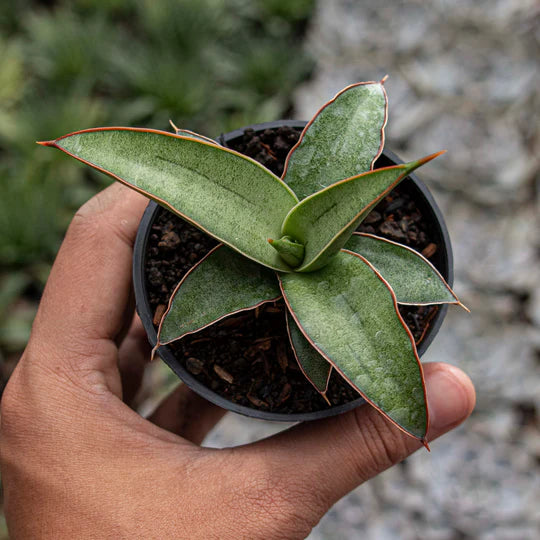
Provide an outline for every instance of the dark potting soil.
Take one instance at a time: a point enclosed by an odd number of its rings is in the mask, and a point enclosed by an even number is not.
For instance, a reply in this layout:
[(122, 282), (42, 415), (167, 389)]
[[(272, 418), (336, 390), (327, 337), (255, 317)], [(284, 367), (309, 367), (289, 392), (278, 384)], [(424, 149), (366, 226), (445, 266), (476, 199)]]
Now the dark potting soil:
[[(178, 359), (194, 377), (221, 396), (234, 402), (252, 408), (281, 413), (306, 413), (330, 407), (305, 378), (298, 366), (289, 344), (285, 321), (285, 307), (282, 299), (227, 318), (195, 334), (169, 345)], [(166, 308), (170, 295), (183, 275), (218, 242), (164, 209), (160, 209), (158, 217), (152, 226), (145, 265), (147, 290), (156, 328)], [(360, 231), (376, 234), (409, 246), (422, 253), (429, 259), (436, 253), (438, 246), (432, 240), (422, 221), (422, 216), (408, 193), (398, 185), (369, 215), (359, 228)], [(281, 176), (286, 155), (299, 138), (301, 132), (289, 126), (257, 133), (247, 129), (240, 140), (236, 139), (232, 148), (259, 161), (277, 175)], [(436, 306), (417, 307), (401, 306), (399, 311), (419, 344), (437, 310)], [(332, 405), (339, 405), (358, 398), (358, 393), (333, 370), (327, 395)], [(207, 294), (212, 294), (211, 283)]]

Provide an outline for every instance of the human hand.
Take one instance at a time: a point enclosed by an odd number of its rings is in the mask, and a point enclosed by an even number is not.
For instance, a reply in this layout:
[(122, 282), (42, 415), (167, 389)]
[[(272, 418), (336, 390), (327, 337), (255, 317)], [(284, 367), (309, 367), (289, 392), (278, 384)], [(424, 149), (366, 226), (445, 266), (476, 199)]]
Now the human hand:
[[(72, 222), (51, 273), (36, 319), (29, 344), (8, 384), (2, 400), (0, 457), (7, 523), (13, 539), (157, 538), (252, 539), (304, 538), (332, 504), (355, 487), (416, 451), (420, 444), (397, 429), (369, 405), (336, 417), (302, 424), (255, 444), (219, 450), (197, 446), (224, 413), (183, 386), (169, 396), (149, 419), (143, 419), (128, 406), (150, 353), (139, 322), (133, 315), (130, 286), (132, 245), (147, 199), (116, 183), (83, 206)], [(424, 366), (431, 417), (429, 436), (431, 440), (457, 426), (471, 413), (476, 396), (470, 379), (455, 367), (433, 362)], [(127, 333), (125, 321), (133, 321)]]

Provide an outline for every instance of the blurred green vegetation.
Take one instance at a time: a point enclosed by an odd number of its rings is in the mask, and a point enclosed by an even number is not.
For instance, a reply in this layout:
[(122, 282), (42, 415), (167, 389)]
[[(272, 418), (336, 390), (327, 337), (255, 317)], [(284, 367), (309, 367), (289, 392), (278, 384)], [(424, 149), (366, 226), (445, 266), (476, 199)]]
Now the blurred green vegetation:
[[(290, 111), (292, 94), (297, 85), (310, 75), (312, 64), (302, 45), (303, 34), (313, 9), (314, 0), (35, 0), (0, 1), (0, 255), (0, 383), (7, 379), (27, 341), (41, 292), (66, 228), (75, 210), (111, 180), (56, 152), (47, 151), (35, 144), (36, 140), (51, 139), (75, 130), (104, 125), (127, 125), (169, 130), (169, 118), (178, 125), (211, 136), (249, 124), (286, 117)], [(0, 506), (0, 540), (9, 538)]]
[(312, 64), (302, 45), (303, 34), (313, 9), (313, 0), (54, 0), (15, 0), (0, 3), (0, 193), (0, 361), (6, 376), (26, 342), (40, 294), (64, 232), (76, 208), (111, 181), (56, 152), (48, 151), (34, 144), (36, 140), (51, 139), (71, 131), (103, 125), (126, 125), (168, 129), (169, 118), (178, 125), (211, 136), (248, 124), (287, 116), (291, 106), (291, 97), (296, 86), (310, 75)]

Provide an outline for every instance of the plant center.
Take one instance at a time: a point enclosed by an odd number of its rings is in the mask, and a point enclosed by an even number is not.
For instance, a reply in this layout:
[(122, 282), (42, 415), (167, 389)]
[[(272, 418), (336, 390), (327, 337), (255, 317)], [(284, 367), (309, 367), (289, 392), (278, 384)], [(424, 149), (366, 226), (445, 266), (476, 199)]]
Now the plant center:
[(304, 258), (304, 245), (300, 243), (290, 236), (284, 236), (278, 240), (269, 239), (268, 241), (284, 261), (293, 268), (300, 266)]

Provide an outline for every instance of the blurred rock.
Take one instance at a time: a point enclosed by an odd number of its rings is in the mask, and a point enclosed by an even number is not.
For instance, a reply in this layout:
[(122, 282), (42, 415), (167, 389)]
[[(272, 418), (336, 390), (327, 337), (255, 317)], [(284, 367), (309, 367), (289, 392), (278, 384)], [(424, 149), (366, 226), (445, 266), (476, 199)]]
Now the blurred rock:
[(532, 206), (522, 205), (517, 213), (515, 207), (510, 211), (504, 207), (487, 212), (464, 199), (457, 203), (451, 204), (446, 214), (454, 249), (456, 271), (462, 279), (467, 279), (480, 289), (497, 288), (500, 292), (509, 291), (533, 291), (540, 281), (540, 267), (538, 267), (538, 254), (536, 245), (538, 232), (537, 214)]
[[(538, 46), (531, 21), (539, 18), (538, 5), (533, 2), (483, 2), (464, 1), (459, 3), (410, 1), (398, 4), (390, 0), (355, 3), (343, 1), (319, 3), (319, 15), (313, 27), (310, 47), (318, 57), (318, 68), (314, 81), (299, 89), (297, 101), (297, 117), (309, 119), (322, 103), (346, 85), (356, 80), (380, 79), (387, 71), (391, 75), (386, 85), (390, 96), (388, 142), (394, 149), (402, 149), (411, 157), (446, 148), (449, 154), (430, 168), (436, 181), (443, 189), (466, 190), (470, 199), (483, 204), (504, 204), (528, 201), (539, 164), (539, 140), (532, 136), (530, 127), (539, 80), (535, 51)], [(529, 114), (524, 122), (521, 115), (528, 110)]]

